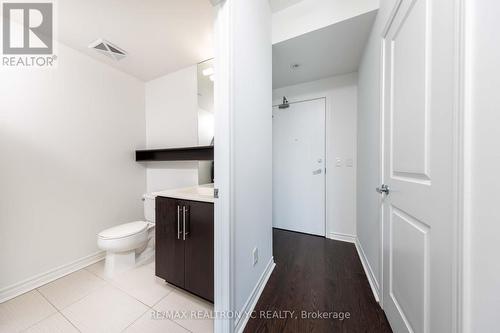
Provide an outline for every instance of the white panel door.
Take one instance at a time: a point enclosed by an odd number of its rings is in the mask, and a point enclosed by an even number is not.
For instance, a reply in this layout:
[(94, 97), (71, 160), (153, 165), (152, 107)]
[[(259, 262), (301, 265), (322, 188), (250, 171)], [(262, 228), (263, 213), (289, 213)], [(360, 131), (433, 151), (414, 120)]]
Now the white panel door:
[(315, 100), (293, 103), (286, 109), (273, 108), (273, 227), (317, 235), (325, 236), (325, 99), (317, 99)]
[(453, 216), (453, 157), (454, 59), (454, 0), (404, 0), (398, 2), (399, 6), (384, 38), (383, 49), (383, 138), (384, 142), (383, 181), (389, 188), (389, 194), (383, 194), (383, 306), (394, 332), (445, 333), (453, 331), (454, 288), (453, 283), (453, 253), (455, 226)]

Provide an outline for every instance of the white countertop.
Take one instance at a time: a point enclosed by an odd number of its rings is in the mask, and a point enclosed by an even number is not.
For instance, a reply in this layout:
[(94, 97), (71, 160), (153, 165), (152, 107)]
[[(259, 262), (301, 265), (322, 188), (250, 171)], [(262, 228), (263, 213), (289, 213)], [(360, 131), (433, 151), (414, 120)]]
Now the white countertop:
[(208, 184), (204, 185), (201, 185), (190, 187), (153, 192), (152, 194), (156, 196), (173, 198), (177, 199), (197, 201), (213, 203), (214, 201), (214, 184)]

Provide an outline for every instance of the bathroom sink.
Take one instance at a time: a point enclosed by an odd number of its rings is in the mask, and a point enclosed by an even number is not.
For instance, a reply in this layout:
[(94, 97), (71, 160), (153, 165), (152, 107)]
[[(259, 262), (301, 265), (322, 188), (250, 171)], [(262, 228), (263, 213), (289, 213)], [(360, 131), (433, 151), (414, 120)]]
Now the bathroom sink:
[(213, 184), (206, 184), (187, 188), (173, 189), (157, 192), (152, 193), (156, 196), (181, 199), (184, 200), (189, 200), (207, 202), (214, 203), (214, 188)]
[(191, 194), (203, 196), (208, 196), (213, 197), (214, 195), (214, 190), (213, 186), (207, 186), (201, 186), (190, 188), (185, 189), (178, 191), (187, 194)]

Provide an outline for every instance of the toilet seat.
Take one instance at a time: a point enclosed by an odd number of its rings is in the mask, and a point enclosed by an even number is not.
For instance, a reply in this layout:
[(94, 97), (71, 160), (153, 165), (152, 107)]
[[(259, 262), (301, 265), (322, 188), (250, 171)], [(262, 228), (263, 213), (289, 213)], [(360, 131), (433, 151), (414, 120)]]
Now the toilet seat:
[(140, 233), (144, 231), (148, 228), (148, 223), (144, 221), (137, 221), (123, 224), (113, 227), (104, 230), (98, 234), (99, 238), (104, 240), (109, 239), (118, 239), (127, 237), (135, 235)]
[(137, 221), (116, 226), (105, 230), (98, 234), (97, 240), (98, 246), (100, 249), (117, 253), (140, 249), (148, 240), (148, 229), (149, 223), (142, 221)]

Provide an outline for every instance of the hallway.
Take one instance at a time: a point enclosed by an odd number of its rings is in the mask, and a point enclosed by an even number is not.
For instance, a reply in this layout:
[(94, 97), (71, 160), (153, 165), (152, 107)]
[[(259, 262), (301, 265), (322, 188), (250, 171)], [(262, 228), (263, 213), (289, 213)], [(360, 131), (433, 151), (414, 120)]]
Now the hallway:
[[(273, 230), (273, 247), (276, 266), (255, 308), (255, 318), (250, 319), (245, 329), (246, 333), (265, 332), (347, 332), (351, 333), (362, 332), (392, 332), (383, 312), (375, 300), (353, 244), (277, 229)], [(317, 311), (326, 312), (330, 319), (303, 318), (303, 310), (311, 317), (317, 316)], [(263, 319), (263, 311), (271, 311), (264, 313), (266, 317), (280, 317), (272, 319)], [(294, 311), (293, 314), (285, 311)]]

